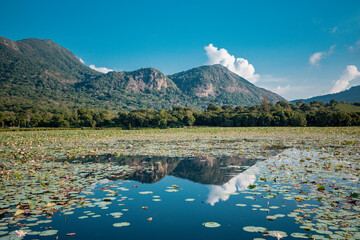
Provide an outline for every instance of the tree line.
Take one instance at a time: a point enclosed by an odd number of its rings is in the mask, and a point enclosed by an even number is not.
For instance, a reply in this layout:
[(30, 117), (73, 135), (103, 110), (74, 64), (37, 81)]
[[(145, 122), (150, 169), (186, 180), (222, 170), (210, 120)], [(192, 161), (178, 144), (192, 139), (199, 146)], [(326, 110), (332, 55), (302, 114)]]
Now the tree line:
[[(295, 104), (281, 101), (271, 105), (265, 98), (260, 105), (245, 107), (240, 106), (234, 107), (227, 105), (220, 107), (214, 104), (209, 104), (206, 110), (200, 111), (185, 107), (175, 107), (171, 110), (138, 109), (128, 112), (114, 112), (107, 110), (101, 110), (87, 109), (82, 107), (75, 109), (56, 109), (52, 111), (40, 112), (33, 109), (21, 110), (17, 112), (0, 111), (0, 126), (4, 128), (7, 127), (60, 127), (65, 128), (88, 127), (121, 127), (126, 129), (147, 127), (158, 128), (169, 128), (189, 126), (211, 126), (234, 127), (265, 126), (360, 126), (360, 112), (355, 112), (344, 111), (336, 107), (339, 103), (335, 100), (330, 101), (330, 103), (324, 103), (320, 101), (314, 101), (309, 104), (300, 101)], [(349, 105), (360, 106), (360, 103), (350, 104), (340, 103), (343, 105)]]

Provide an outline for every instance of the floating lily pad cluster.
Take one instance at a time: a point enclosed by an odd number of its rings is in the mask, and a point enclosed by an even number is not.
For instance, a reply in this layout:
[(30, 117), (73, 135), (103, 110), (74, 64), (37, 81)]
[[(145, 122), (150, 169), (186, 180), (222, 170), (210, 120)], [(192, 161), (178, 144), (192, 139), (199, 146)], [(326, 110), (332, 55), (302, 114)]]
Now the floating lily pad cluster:
[[(260, 181), (261, 185), (255, 189), (249, 191), (260, 192), (262, 198), (277, 198), (281, 195), (284, 200), (296, 202), (298, 208), (287, 214), (287, 216), (292, 218), (299, 223), (299, 228), (310, 232), (309, 234), (299, 233), (293, 233), (292, 237), (307, 238), (310, 236), (315, 239), (358, 239), (360, 236), (360, 227), (359, 209), (360, 199), (357, 193), (360, 192), (359, 180), (360, 174), (359, 164), (360, 158), (358, 154), (338, 154), (342, 152), (353, 151), (350, 149), (344, 148), (331, 151), (314, 151), (305, 148), (301, 150), (297, 149), (289, 149), (272, 159), (257, 164), (258, 168), (263, 170), (261, 178), (267, 181)], [(273, 221), (280, 217), (286, 217), (282, 214), (268, 215), (267, 219)], [(279, 208), (276, 206), (268, 206), (269, 210)], [(254, 199), (255, 197), (249, 196), (245, 197)], [(241, 203), (236, 206), (243, 206)], [(255, 204), (251, 207), (258, 207)]]
[[(237, 203), (237, 207), (248, 207), (258, 211), (270, 212), (266, 218), (275, 221), (284, 217), (290, 217), (299, 224), (299, 231), (289, 234), (295, 238), (312, 237), (316, 239), (360, 239), (359, 193), (360, 161), (359, 150), (360, 128), (196, 128), (186, 129), (122, 131), (104, 130), (80, 130), (24, 132), (0, 132), (0, 213), (2, 218), (0, 222), (0, 236), (9, 236), (14, 232), (9, 229), (24, 229), (30, 235), (50, 236), (58, 233), (56, 229), (47, 229), (31, 231), (31, 227), (49, 224), (52, 219), (45, 219), (59, 212), (69, 217), (79, 207), (98, 208), (105, 210), (115, 202), (120, 205), (127, 198), (120, 193), (130, 190), (122, 186), (110, 189), (101, 189), (108, 194), (103, 199), (91, 199), (99, 183), (106, 183), (107, 179), (118, 179), (134, 171), (138, 166), (122, 166), (112, 163), (110, 158), (105, 162), (70, 162), (75, 158), (84, 158), (89, 155), (96, 157), (101, 154), (126, 155), (170, 156), (174, 157), (199, 156), (207, 157), (227, 155), (267, 160), (258, 164), (258, 168), (262, 170), (257, 176), (257, 181), (243, 193), (249, 193), (246, 200), (255, 200), (260, 197), (270, 200), (282, 197), (285, 202), (297, 202), (297, 208), (285, 215), (273, 213), (279, 206)], [(78, 217), (80, 222), (90, 218), (95, 219), (103, 215), (89, 211)], [(176, 195), (179, 189), (173, 186), (165, 188), (166, 194)], [(228, 165), (227, 168), (243, 171), (247, 166)], [(206, 222), (205, 227), (220, 227), (222, 223)], [(112, 218), (121, 218), (126, 209), (112, 214)], [(118, 222), (113, 225), (119, 227), (130, 226), (128, 222)], [(139, 195), (153, 195), (152, 191), (139, 191)], [(292, 148), (273, 158), (274, 154), (287, 148)], [(158, 201), (161, 205), (161, 197), (152, 196), (152, 201)], [(153, 169), (149, 167), (142, 169), (147, 173), (151, 173)], [(192, 197), (184, 201), (195, 201)], [(240, 193), (229, 193), (226, 195), (234, 195)], [(245, 231), (254, 229), (247, 227)]]

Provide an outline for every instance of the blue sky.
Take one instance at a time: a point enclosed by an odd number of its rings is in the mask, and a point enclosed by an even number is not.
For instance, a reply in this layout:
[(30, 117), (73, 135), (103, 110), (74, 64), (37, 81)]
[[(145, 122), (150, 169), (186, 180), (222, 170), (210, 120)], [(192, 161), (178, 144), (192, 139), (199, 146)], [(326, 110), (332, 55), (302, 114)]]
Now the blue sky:
[[(144, 67), (155, 67), (167, 75), (209, 63), (223, 63), (237, 73), (243, 73), (257, 85), (279, 93), (287, 99), (305, 98), (345, 89), (360, 84), (360, 1), (229, 1), (225, 0), (219, 1), (174, 1), (170, 0), (160, 1), (92, 1), (21, 0), (17, 1), (2, 1), (0, 11), (0, 36), (16, 40), (27, 38), (51, 39), (60, 45), (72, 51), (89, 66), (104, 67), (118, 71), (129, 71)], [(203, 49), (211, 44), (212, 48)], [(255, 72), (248, 71), (250, 66)]]

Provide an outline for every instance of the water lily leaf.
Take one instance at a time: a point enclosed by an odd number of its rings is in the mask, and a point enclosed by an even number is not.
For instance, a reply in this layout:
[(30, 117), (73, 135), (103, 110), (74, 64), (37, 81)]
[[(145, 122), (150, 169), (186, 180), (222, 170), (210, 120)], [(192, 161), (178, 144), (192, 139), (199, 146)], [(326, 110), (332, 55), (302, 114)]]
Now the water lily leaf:
[(116, 227), (125, 227), (130, 225), (130, 223), (128, 222), (122, 222), (118, 223), (114, 223), (113, 226)]
[(58, 233), (58, 230), (47, 230), (42, 232), (38, 235), (43, 236), (49, 236), (54, 235)]
[(215, 222), (204, 222), (202, 225), (208, 228), (216, 228), (221, 226), (219, 223)]
[(268, 208), (273, 209), (278, 209), (280, 207), (276, 206), (271, 206)]
[(153, 192), (151, 191), (141, 191), (143, 192), (139, 192), (139, 194), (144, 195), (149, 194), (153, 194)]
[(263, 227), (247, 226), (242, 228), (244, 229), (243, 230), (247, 232), (257, 232), (262, 233), (266, 231), (267, 231), (267, 229)]
[(38, 235), (42, 232), (38, 231), (31, 231), (26, 233), (28, 234), (26, 235)]
[(291, 233), (290, 235), (295, 238), (301, 238), (308, 239), (308, 238), (307, 234), (303, 233), (299, 233), (295, 232), (296, 233)]
[(65, 215), (70, 215), (75, 213), (73, 211), (70, 211), (62, 213)]
[(167, 189), (164, 191), (169, 192), (178, 192), (178, 190), (176, 189)]

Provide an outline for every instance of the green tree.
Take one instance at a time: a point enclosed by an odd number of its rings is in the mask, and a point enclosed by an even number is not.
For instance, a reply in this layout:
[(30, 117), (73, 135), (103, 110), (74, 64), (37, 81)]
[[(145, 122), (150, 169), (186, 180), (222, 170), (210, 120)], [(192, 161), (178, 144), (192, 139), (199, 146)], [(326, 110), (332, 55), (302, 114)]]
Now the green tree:
[(207, 108), (207, 111), (219, 111), (219, 112), (223, 110), (218, 106), (212, 103), (210, 103)]

